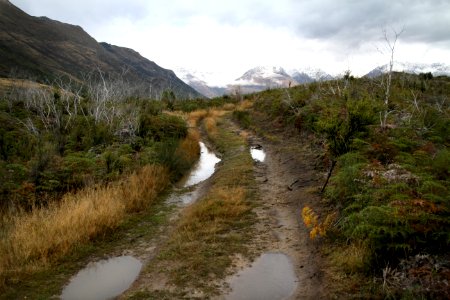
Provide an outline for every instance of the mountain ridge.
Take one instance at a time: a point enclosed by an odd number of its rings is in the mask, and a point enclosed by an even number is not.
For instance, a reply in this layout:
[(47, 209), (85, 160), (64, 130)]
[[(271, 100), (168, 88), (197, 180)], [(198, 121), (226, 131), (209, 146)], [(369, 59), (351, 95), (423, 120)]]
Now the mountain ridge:
[(41, 81), (63, 76), (82, 82), (83, 76), (94, 71), (100, 71), (109, 76), (123, 76), (128, 82), (149, 87), (152, 92), (149, 96), (158, 97), (165, 89), (172, 89), (179, 98), (190, 98), (203, 96), (178, 78), (173, 71), (162, 68), (154, 62), (143, 57), (133, 49), (111, 45), (103, 42), (99, 43), (80, 26), (65, 23), (45, 17), (32, 17), (6, 0), (0, 0), (0, 77), (11, 77), (11, 71), (16, 69), (16, 75), (22, 78), (33, 77)]
[[(443, 75), (446, 76), (450, 76), (450, 65), (442, 63), (428, 63), (430, 64), (422, 63), (413, 63), (409, 62), (395, 61), (393, 67), (393, 71), (398, 72), (403, 72), (413, 74), (430, 73), (434, 76), (439, 76)], [(381, 75), (388, 72), (388, 68), (389, 68), (388, 64), (384, 64), (376, 67), (365, 75), (365, 77), (373, 78)]]
[(294, 86), (300, 84), (308, 83), (316, 81), (329, 80), (333, 79), (334, 77), (320, 69), (309, 68), (286, 69), (280, 66), (257, 66), (248, 70), (234, 80), (226, 83), (218, 84), (209, 80), (208, 76), (213, 74), (195, 71), (191, 71), (183, 68), (177, 68), (176, 72), (181, 79), (201, 93), (211, 98), (234, 93), (238, 90), (243, 94), (256, 92), (274, 88)]

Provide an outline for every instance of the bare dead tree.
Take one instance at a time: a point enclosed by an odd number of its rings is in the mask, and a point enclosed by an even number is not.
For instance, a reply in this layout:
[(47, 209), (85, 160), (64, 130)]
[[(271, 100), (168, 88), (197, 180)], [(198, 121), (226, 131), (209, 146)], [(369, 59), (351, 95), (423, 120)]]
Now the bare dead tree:
[(418, 98), (419, 94), (418, 93), (416, 94), (412, 89), (411, 92), (413, 99), (413, 103), (415, 110), (418, 110), (416, 111), (420, 112), (419, 104), (418, 102)]
[(68, 117), (64, 122), (64, 128), (66, 131), (71, 124), (73, 118), (77, 116), (80, 111), (84, 116), (85, 114), (81, 104), (82, 96), (82, 85), (76, 82), (74, 82), (72, 78), (64, 78), (59, 77), (53, 81), (52, 85), (56, 89), (55, 93), (59, 94), (59, 99), (62, 110), (62, 113), (67, 115)]
[(299, 116), (301, 112), (301, 107), (295, 105), (295, 104), (289, 92), (289, 88), (285, 88), (286, 98), (284, 98), (283, 103), (284, 103), (293, 111), (295, 116)]
[(446, 109), (446, 107), (445, 109), (446, 103), (448, 107), (448, 99), (447, 97), (443, 97), (439, 99), (436, 99), (435, 106), (437, 110), (441, 113)]
[(380, 113), (380, 124), (381, 128), (387, 128), (387, 120), (388, 116), (393, 112), (389, 110), (389, 104), (391, 88), (393, 68), (394, 66), (394, 59), (395, 49), (399, 36), (404, 32), (404, 28), (399, 32), (392, 28), (393, 38), (389, 37), (386, 29), (383, 29), (384, 41), (385, 39), (387, 49), (389, 54), (389, 60), (385, 90), (384, 105), (384, 111)]

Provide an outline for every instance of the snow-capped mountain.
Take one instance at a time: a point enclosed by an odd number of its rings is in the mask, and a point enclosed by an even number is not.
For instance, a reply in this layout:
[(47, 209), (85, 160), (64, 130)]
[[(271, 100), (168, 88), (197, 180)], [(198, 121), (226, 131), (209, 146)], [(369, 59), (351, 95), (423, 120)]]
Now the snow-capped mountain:
[(249, 86), (261, 86), (265, 88), (287, 87), (287, 86), (296, 84), (295, 80), (281, 67), (268, 66), (259, 66), (261, 67), (256, 67), (246, 72), (240, 77), (235, 80), (232, 84), (234, 85)]
[(177, 68), (175, 71), (176, 75), (183, 81), (189, 85), (197, 91), (208, 98), (212, 98), (221, 96), (227, 93), (227, 88), (219, 86), (214, 83), (215, 74), (210, 73), (206, 72), (192, 71), (182, 68)]
[[(427, 73), (429, 72), (433, 74), (433, 76), (439, 76), (441, 75), (450, 76), (450, 66), (442, 63), (424, 64), (417, 63), (399, 62), (394, 62), (393, 71), (399, 72), (403, 72), (413, 74)], [(376, 77), (384, 73), (387, 73), (389, 68), (388, 64), (384, 64), (386, 65), (379, 66), (374, 69), (364, 76), (371, 78)]]
[(330, 80), (334, 78), (334, 77), (322, 70), (317, 68), (305, 67), (307, 68), (293, 69), (289, 70), (288, 73), (295, 81), (301, 84), (306, 83), (317, 81), (321, 81)]
[(304, 68), (292, 69), (288, 71), (282, 67), (272, 66), (258, 66), (247, 71), (240, 77), (231, 82), (225, 83), (221, 74), (215, 74), (207, 72), (203, 72), (193, 71), (182, 68), (175, 69), (175, 72), (179, 78), (202, 94), (210, 98), (221, 96), (225, 94), (234, 94), (238, 89), (240, 93), (245, 94), (261, 91), (272, 88), (276, 88), (294, 86), (300, 84), (318, 81), (330, 80), (334, 78), (329, 74), (320, 69), (314, 68)]

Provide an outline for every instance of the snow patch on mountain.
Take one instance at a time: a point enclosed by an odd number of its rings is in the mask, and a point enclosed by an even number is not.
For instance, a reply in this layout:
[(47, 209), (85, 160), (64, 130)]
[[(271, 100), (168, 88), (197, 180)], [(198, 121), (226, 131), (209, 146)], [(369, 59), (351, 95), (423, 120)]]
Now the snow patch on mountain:
[(307, 83), (317, 81), (332, 80), (334, 77), (321, 69), (317, 68), (309, 67), (302, 67), (304, 68), (290, 69), (287, 73), (292, 77), (299, 83)]
[(175, 71), (176, 75), (183, 81), (208, 98), (212, 98), (224, 95), (227, 91), (227, 89), (219, 75), (211, 72), (204, 72), (198, 71), (188, 70), (184, 68), (176, 68)]
[[(450, 65), (442, 63), (437, 63), (427, 64), (421, 63), (399, 62), (395, 61), (393, 67), (393, 71), (398, 72), (403, 72), (413, 74), (427, 73), (429, 72), (433, 74), (433, 76), (442, 76), (440, 75), (450, 76)], [(374, 69), (365, 75), (368, 77), (375, 77), (388, 72), (389, 68), (388, 64), (384, 64), (386, 65), (379, 66)]]
[(269, 88), (282, 87), (291, 85), (297, 82), (281, 67), (271, 66), (260, 66), (252, 69), (246, 72), (240, 77), (235, 80), (231, 85), (252, 86), (263, 86)]

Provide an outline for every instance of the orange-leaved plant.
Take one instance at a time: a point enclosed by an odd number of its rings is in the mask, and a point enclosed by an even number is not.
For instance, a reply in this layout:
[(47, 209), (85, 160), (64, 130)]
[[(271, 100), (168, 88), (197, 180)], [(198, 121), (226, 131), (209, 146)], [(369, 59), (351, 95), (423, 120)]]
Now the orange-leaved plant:
[(311, 228), (310, 234), (310, 238), (314, 240), (317, 235), (324, 237), (335, 219), (336, 215), (335, 213), (329, 214), (327, 216), (323, 222), (319, 222), (317, 214), (309, 206), (305, 206), (302, 210), (302, 218), (304, 223), (307, 228)]

